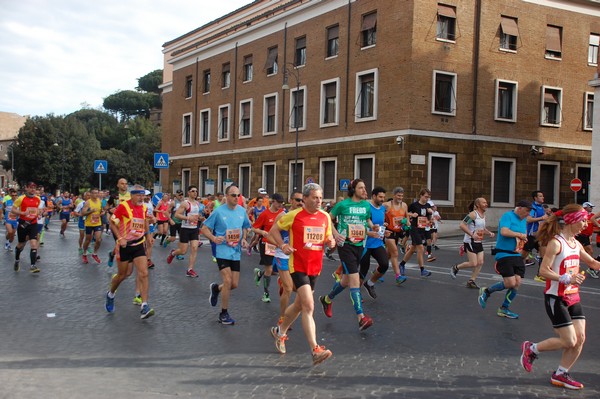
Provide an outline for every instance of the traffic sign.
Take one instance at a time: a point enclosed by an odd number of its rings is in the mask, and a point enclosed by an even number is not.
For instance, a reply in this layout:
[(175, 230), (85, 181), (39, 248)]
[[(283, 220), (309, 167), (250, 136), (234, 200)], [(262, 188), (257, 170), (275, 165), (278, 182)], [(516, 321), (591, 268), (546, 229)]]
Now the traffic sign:
[(161, 192), (157, 192), (152, 198), (152, 200), (151, 200), (154, 206), (157, 206), (159, 201), (162, 199), (163, 195), (163, 193)]
[(339, 182), (339, 190), (342, 191), (348, 191), (348, 187), (350, 186), (350, 179), (340, 179)]
[(107, 161), (105, 160), (95, 160), (94, 163), (94, 173), (99, 173), (106, 174), (107, 172)]
[(570, 188), (573, 192), (577, 192), (581, 190), (583, 185), (582, 181), (580, 179), (576, 178), (574, 178), (570, 183)]
[(168, 169), (169, 165), (169, 154), (167, 153), (154, 153), (154, 168), (164, 169)]

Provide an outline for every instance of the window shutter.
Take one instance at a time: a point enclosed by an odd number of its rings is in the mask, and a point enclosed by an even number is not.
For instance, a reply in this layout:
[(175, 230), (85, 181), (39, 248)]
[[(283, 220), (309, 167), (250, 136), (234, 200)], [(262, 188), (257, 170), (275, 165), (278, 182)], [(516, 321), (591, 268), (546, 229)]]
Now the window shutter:
[(368, 14), (363, 17), (363, 22), (362, 26), (361, 31), (365, 31), (373, 29), (376, 27), (377, 17), (377, 13), (370, 13), (372, 14)]
[(547, 25), (547, 30), (546, 49), (550, 51), (557, 52), (562, 52), (561, 46), (560, 31), (559, 27)]
[(277, 58), (277, 47), (276, 47), (269, 49), (267, 60), (265, 65), (265, 69), (268, 69), (273, 68), (275, 62)]
[(506, 17), (503, 16), (501, 20), (501, 27), (504, 34), (517, 37), (519, 32), (518, 29), (517, 22), (514, 18)]
[(339, 36), (339, 26), (335, 26), (328, 29), (328, 40), (332, 40), (338, 38)]
[(454, 7), (441, 4), (438, 4), (438, 14), (447, 17), (456, 19), (456, 14), (455, 9)]

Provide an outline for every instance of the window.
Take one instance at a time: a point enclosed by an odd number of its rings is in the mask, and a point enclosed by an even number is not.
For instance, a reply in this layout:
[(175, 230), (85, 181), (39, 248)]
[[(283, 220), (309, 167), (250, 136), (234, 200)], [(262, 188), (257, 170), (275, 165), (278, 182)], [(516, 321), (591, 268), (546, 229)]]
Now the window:
[(375, 155), (371, 154), (367, 155), (359, 155), (355, 156), (355, 169), (354, 178), (358, 178), (364, 181), (367, 191), (370, 194), (374, 184), (375, 159)]
[(320, 160), (320, 174), (319, 181), (321, 186), (323, 190), (323, 198), (325, 199), (336, 200), (336, 184), (337, 180), (336, 171), (336, 158), (324, 158)]
[(589, 38), (588, 59), (588, 64), (593, 66), (597, 66), (598, 64), (598, 55), (600, 43), (600, 35), (591, 33)]
[(339, 118), (338, 104), (339, 92), (339, 79), (335, 79), (333, 80), (321, 82), (321, 122), (320, 126), (323, 127), (337, 125)]
[(245, 57), (244, 56), (243, 76), (243, 80), (244, 82), (248, 82), (252, 81), (253, 77), (253, 55), (249, 55)]
[(432, 199), (437, 206), (441, 205), (454, 206), (455, 174), (455, 162), (456, 154), (429, 153), (428, 172), (428, 185), (432, 193)]
[(192, 113), (183, 115), (182, 126), (182, 145), (185, 146), (190, 146), (191, 144), (192, 132), (192, 123), (191, 121)]
[(304, 66), (306, 63), (306, 38), (304, 35), (303, 37), (297, 38), (296, 41), (296, 46), (294, 64), (296, 66)]
[(251, 170), (251, 164), (239, 164), (239, 188), (242, 195), (247, 198), (250, 198), (250, 192)]
[(199, 139), (199, 143), (210, 143), (210, 109), (205, 109), (200, 111), (200, 125), (199, 129), (200, 133)]
[(303, 186), (304, 176), (304, 161), (299, 159), (296, 166), (295, 161), (293, 158), (289, 163), (289, 192), (291, 193), (296, 190), (301, 191)]
[(186, 86), (185, 90), (186, 94), (186, 99), (188, 99), (192, 97), (193, 89), (193, 81), (192, 76), (187, 76), (186, 79)]
[(490, 203), (491, 206), (508, 207), (513, 207), (514, 205), (515, 186), (516, 174), (516, 162), (514, 159), (504, 158), (492, 158), (492, 186), (491, 190), (492, 196)]
[(355, 118), (355, 122), (373, 120), (377, 119), (377, 108), (378, 86), (378, 69), (374, 69), (358, 73), (357, 74), (356, 83)]
[(269, 48), (268, 51), (267, 62), (266, 60), (265, 68), (267, 72), (267, 75), (272, 75), (277, 74), (278, 70), (278, 65), (277, 61), (278, 57), (278, 49), (275, 45), (275, 47)]
[(262, 182), (261, 187), (265, 188), (268, 193), (272, 193), (276, 192), (276, 164), (273, 162), (264, 162), (262, 170)]
[(442, 4), (438, 4), (437, 17), (436, 40), (449, 41), (455, 41), (456, 37), (456, 7)]
[(223, 64), (222, 71), (222, 89), (229, 88), (231, 83), (230, 63), (225, 63), (227, 64)]
[(376, 35), (377, 15), (376, 11), (362, 16), (361, 37), (361, 47), (366, 48), (364, 47), (374, 46), (376, 43)]
[(212, 188), (209, 188), (207, 182), (208, 184), (209, 178), (209, 168), (207, 167), (200, 167), (199, 170), (199, 191), (200, 191), (199, 195), (203, 197), (205, 197), (209, 194), (216, 194), (214, 191), (214, 182)]
[(505, 81), (496, 79), (495, 120), (499, 121), (516, 122), (517, 106), (517, 91), (518, 86), (517, 82)]
[(542, 94), (541, 125), (546, 126), (560, 127), (561, 121), (562, 97), (562, 89), (553, 87), (542, 86)]
[(205, 70), (203, 73), (203, 93), (205, 94), (210, 92), (211, 82), (211, 73), (210, 68), (209, 70)]
[(457, 75), (454, 73), (438, 71), (433, 70), (433, 77), (434, 82), (433, 86), (433, 90), (432, 113), (454, 116), (456, 115), (456, 85)]
[(501, 19), (500, 47), (501, 50), (517, 51), (518, 26), (516, 18), (502, 16)]
[(547, 25), (546, 36), (546, 46), (545, 57), (552, 59), (561, 59), (562, 55), (562, 27)]
[(539, 190), (543, 192), (545, 202), (550, 207), (558, 207), (559, 199), (559, 172), (560, 162), (539, 161), (538, 166), (538, 184)]
[(246, 138), (251, 137), (252, 133), (252, 107), (253, 103), (252, 100), (245, 100), (240, 102), (240, 115), (239, 138)]
[(584, 95), (584, 114), (583, 129), (589, 131), (593, 130), (593, 119), (594, 97), (594, 93), (590, 92), (586, 92)]
[(189, 169), (182, 169), (181, 173), (182, 179), (182, 185), (184, 193), (188, 193), (187, 192), (188, 189), (191, 184), (191, 170)]
[(294, 88), (290, 90), (290, 95), (291, 113), (290, 118), (292, 122), (290, 125), (290, 131), (297, 128), (301, 130), (305, 130), (306, 112), (305, 113), (306, 105), (306, 86), (303, 86), (299, 88)]
[(230, 127), (229, 118), (229, 111), (230, 107), (228, 103), (227, 105), (219, 106), (219, 116), (218, 137), (218, 141), (225, 141), (229, 139), (229, 131)]
[(339, 25), (335, 25), (335, 26), (327, 28), (327, 41), (326, 58), (337, 56), (339, 51)]
[(226, 188), (231, 184), (231, 181), (229, 181), (228, 174), (229, 167), (227, 166), (218, 166), (218, 183), (219, 191), (225, 192)]
[(277, 119), (278, 97), (277, 93), (272, 93), (264, 96), (263, 115), (263, 135), (272, 134), (276, 134), (277, 123)]

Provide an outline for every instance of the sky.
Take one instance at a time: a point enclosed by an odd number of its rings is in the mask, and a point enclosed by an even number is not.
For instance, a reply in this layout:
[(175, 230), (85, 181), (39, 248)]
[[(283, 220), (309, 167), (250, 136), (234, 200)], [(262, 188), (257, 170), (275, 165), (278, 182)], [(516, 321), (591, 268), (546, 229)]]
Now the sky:
[(85, 107), (100, 109), (104, 98), (121, 90), (135, 90), (139, 78), (154, 70), (163, 68), (162, 44), (252, 2), (251, 0), (18, 0), (0, 0), (0, 112), (10, 112), (22, 115), (65, 115)]

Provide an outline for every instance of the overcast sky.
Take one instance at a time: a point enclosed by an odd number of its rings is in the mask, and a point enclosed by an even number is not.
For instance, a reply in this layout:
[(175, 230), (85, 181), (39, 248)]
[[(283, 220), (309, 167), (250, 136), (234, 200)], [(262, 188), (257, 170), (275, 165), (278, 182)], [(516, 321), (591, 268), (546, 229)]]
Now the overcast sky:
[(163, 68), (162, 44), (251, 2), (251, 0), (25, 0), (0, 0), (0, 111), (25, 115), (68, 114), (81, 108), (81, 104), (86, 103), (93, 108), (101, 107), (103, 98), (120, 90), (133, 90), (137, 85), (137, 79), (154, 70)]

